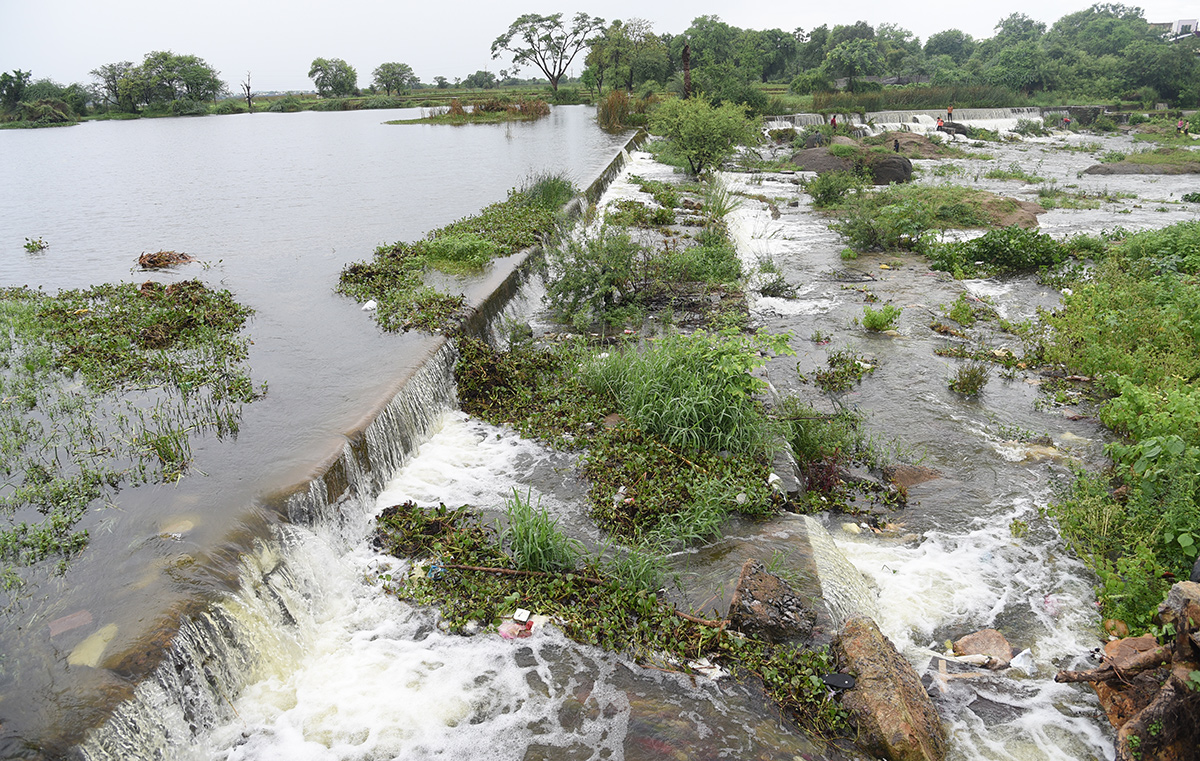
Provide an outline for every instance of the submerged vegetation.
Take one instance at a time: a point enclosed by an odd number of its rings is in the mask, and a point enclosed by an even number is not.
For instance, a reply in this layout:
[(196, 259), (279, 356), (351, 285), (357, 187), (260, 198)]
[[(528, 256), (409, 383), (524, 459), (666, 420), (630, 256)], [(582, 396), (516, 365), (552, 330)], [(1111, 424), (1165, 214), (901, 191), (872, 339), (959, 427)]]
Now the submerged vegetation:
[(254, 388), (246, 366), (248, 340), (239, 333), (252, 311), (236, 302), (228, 291), (214, 291), (195, 279), (164, 286), (157, 283), (104, 285), (50, 295), (27, 289), (0, 290), (0, 463), (6, 483), (0, 490), (0, 512), (8, 521), (0, 533), (0, 559), (5, 587), (20, 583), (15, 567), (57, 556), (63, 563), (86, 544), (87, 532), (75, 529), (89, 507), (124, 484), (172, 481), (183, 477), (191, 458), (190, 438), (208, 431), (220, 436), (237, 434), (241, 407), (266, 391)]

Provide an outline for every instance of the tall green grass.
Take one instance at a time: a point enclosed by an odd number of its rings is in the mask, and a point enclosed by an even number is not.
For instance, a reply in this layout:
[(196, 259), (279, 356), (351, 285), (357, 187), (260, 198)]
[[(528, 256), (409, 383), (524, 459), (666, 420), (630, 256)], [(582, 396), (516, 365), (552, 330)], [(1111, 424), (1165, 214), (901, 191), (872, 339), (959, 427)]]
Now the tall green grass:
[(692, 334), (671, 333), (641, 349), (631, 346), (582, 367), (583, 380), (593, 391), (611, 396), (628, 419), (669, 446), (685, 450), (729, 451), (743, 453), (764, 451), (772, 438), (771, 426), (755, 394), (764, 389), (766, 383), (750, 374), (752, 370), (764, 364), (763, 351), (788, 352), (785, 336), (745, 336), (732, 331), (717, 333), (698, 331)]
[(528, 493), (523, 497), (514, 488), (512, 496), (506, 503), (507, 521), (502, 537), (508, 546), (514, 565), (520, 570), (548, 573), (557, 573), (573, 570), (582, 556), (582, 544), (564, 535), (559, 528), (557, 522), (542, 506), (533, 504)]

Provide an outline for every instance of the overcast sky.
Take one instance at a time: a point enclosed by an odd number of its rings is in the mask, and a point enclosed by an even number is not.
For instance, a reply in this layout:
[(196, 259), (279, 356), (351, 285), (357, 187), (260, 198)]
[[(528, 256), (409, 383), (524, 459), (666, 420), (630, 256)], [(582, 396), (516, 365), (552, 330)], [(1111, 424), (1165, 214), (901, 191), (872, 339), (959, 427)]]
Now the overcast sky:
[[(490, 43), (523, 13), (583, 12), (609, 19), (646, 18), (657, 32), (681, 33), (696, 16), (711, 14), (738, 28), (795, 30), (865, 21), (874, 26), (888, 21), (910, 30), (924, 41), (931, 34), (956, 27), (978, 39), (992, 36), (997, 21), (1016, 11), (1051, 25), (1062, 16), (1091, 7), (1089, 2), (1062, 0), (1019, 0), (1002, 4), (955, 2), (901, 4), (879, 0), (834, 3), (716, 2), (705, 0), (655, 2), (620, 0), (574, 5), (494, 0), (205, 0), (0, 0), (0, 71), (31, 70), (34, 79), (50, 78), (62, 84), (91, 82), (89, 71), (105, 64), (122, 61), (140, 62), (148, 51), (163, 50), (199, 56), (219, 72), (234, 93), (249, 71), (255, 91), (313, 88), (306, 74), (314, 57), (342, 58), (357, 69), (360, 87), (370, 85), (372, 70), (380, 63), (394, 61), (410, 64), (423, 82), (431, 83), (435, 76), (464, 77), (482, 68), (495, 72), (510, 65), (507, 59), (491, 60)], [(1140, 5), (1148, 22), (1200, 17), (1200, 0), (1157, 0)], [(572, 74), (580, 73), (583, 63), (577, 59)]]

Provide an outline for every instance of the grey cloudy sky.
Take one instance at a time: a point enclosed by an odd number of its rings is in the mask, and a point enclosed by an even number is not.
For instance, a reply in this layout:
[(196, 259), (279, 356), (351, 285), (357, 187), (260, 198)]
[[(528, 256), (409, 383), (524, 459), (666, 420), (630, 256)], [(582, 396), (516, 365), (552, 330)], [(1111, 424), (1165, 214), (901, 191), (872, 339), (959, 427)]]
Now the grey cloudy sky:
[[(382, 62), (397, 61), (409, 64), (423, 81), (431, 83), (435, 76), (462, 77), (482, 68), (497, 72), (510, 61), (490, 59), (490, 43), (522, 13), (585, 12), (608, 19), (637, 17), (651, 21), (656, 32), (681, 33), (696, 16), (711, 14), (741, 28), (790, 30), (865, 21), (875, 26), (888, 21), (910, 30), (924, 41), (931, 34), (956, 27), (978, 39), (990, 37), (998, 20), (1017, 11), (1050, 25), (1063, 16), (1091, 6), (1082, 0), (1018, 0), (1007, 4), (951, 2), (901, 4), (879, 0), (851, 2), (715, 2), (708, 0), (656, 2), (617, 0), (574, 5), (498, 0), (393, 0), (210, 0), (187, 2), (176, 0), (0, 0), (0, 71), (30, 70), (34, 79), (50, 78), (62, 84), (90, 81), (89, 70), (118, 61), (140, 62), (145, 54), (158, 49), (199, 56), (216, 69), (234, 92), (249, 71), (255, 90), (312, 89), (307, 69), (315, 57), (343, 58), (358, 70), (360, 87), (370, 84), (372, 70)], [(1200, 0), (1160, 0), (1138, 5), (1151, 22), (1200, 17)], [(577, 60), (573, 73), (578, 74), (583, 65)]]

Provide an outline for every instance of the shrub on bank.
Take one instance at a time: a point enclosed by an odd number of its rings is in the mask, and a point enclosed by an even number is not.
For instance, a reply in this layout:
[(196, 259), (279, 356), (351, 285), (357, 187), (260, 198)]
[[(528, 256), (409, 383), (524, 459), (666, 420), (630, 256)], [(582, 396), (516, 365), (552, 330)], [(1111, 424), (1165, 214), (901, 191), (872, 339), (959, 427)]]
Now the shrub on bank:
[(1036, 337), (1043, 359), (1095, 378), (1113, 397), (1100, 409), (1101, 420), (1122, 438), (1105, 447), (1114, 464), (1110, 473), (1078, 474), (1050, 506), (1069, 543), (1100, 577), (1098, 595), (1107, 616), (1124, 620), (1134, 630), (1144, 630), (1173, 578), (1187, 578), (1200, 546), (1200, 434), (1194, 423), (1200, 416), (1200, 287), (1200, 224), (1190, 222), (1136, 234), (1109, 248), (1088, 280), (1076, 283), (1059, 310), (1041, 315), (1046, 332)]

